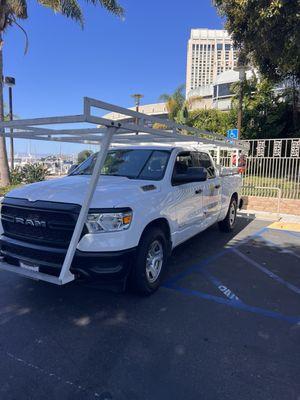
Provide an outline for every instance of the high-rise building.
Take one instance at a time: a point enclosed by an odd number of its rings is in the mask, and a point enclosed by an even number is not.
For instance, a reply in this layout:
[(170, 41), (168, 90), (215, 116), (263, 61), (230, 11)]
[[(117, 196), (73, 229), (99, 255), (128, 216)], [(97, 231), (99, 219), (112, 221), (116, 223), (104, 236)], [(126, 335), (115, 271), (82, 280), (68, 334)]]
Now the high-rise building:
[(191, 36), (188, 42), (187, 63), (186, 86), (186, 93), (198, 87), (210, 85), (215, 81), (217, 76), (224, 71), (233, 69), (237, 61), (237, 53), (233, 46), (233, 42), (227, 31), (223, 30), (201, 29), (191, 29)]

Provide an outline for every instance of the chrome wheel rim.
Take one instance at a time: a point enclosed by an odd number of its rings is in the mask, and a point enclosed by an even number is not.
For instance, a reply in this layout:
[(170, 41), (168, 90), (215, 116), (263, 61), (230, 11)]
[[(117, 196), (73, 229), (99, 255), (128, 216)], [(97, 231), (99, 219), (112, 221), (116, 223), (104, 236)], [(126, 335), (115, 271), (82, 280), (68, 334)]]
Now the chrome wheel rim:
[(146, 262), (146, 274), (147, 278), (150, 283), (154, 283), (158, 278), (160, 274), (162, 267), (164, 258), (163, 247), (159, 240), (155, 240), (150, 244), (147, 255)]
[(230, 226), (233, 226), (235, 222), (236, 218), (236, 206), (234, 202), (231, 205), (229, 213), (229, 218)]

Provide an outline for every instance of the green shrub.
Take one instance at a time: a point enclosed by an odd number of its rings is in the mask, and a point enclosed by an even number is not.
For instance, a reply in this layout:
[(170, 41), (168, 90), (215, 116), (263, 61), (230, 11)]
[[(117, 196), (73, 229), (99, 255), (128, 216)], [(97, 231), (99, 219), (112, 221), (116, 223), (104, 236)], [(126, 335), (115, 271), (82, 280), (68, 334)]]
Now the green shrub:
[(10, 181), (12, 186), (21, 184), (23, 181), (23, 174), (22, 169), (19, 165), (11, 170), (10, 171)]
[(40, 164), (25, 164), (21, 169), (22, 177), (22, 181), (25, 183), (30, 183), (39, 182), (45, 180), (45, 179), (48, 174), (48, 170), (44, 165)]

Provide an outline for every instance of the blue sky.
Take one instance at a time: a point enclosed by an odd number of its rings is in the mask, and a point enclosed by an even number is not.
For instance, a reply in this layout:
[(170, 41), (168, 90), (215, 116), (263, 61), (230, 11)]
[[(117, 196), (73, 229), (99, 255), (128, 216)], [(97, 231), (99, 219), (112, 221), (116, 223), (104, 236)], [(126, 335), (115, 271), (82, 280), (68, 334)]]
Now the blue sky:
[[(22, 118), (52, 115), (73, 114), (82, 112), (82, 96), (89, 96), (127, 107), (132, 105), (131, 93), (140, 92), (144, 94), (143, 103), (156, 102), (161, 93), (169, 93), (185, 81), (186, 56), (187, 42), (191, 28), (222, 28), (222, 21), (217, 15), (211, 0), (188, 0), (184, 2), (167, 0), (140, 1), (136, 0), (119, 0), (126, 11), (126, 17), (124, 21), (108, 13), (100, 7), (95, 7), (79, 0), (83, 7), (85, 18), (84, 31), (73, 21), (59, 15), (33, 1), (29, 1), (29, 19), (21, 22), (28, 34), (30, 43), (28, 55), (24, 56), (24, 40), (22, 32), (16, 28), (10, 28), (5, 35), (4, 55), (5, 69), (4, 74), (16, 78), (16, 86), (14, 90), (14, 113)], [(57, 144), (39, 142), (32, 144), (32, 149), (41, 153), (59, 150)], [(27, 150), (22, 141), (16, 141), (16, 151)], [(63, 152), (77, 151), (71, 145), (62, 145)]]

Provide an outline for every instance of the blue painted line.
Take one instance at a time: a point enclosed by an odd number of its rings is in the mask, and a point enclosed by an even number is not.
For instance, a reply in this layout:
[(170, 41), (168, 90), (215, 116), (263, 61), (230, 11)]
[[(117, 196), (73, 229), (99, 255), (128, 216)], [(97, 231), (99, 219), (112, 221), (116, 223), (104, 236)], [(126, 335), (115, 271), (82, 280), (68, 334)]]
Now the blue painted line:
[(287, 322), (293, 324), (300, 324), (300, 316), (287, 316), (280, 313), (258, 307), (248, 305), (242, 302), (232, 291), (225, 293), (223, 292), (227, 298), (211, 295), (203, 292), (184, 288), (176, 285), (177, 282), (194, 272), (199, 272), (204, 274), (220, 291), (229, 289), (224, 286), (219, 280), (205, 270), (204, 267), (206, 266), (228, 252), (232, 251), (246, 258), (251, 264), (255, 263), (258, 268), (272, 278), (283, 284), (292, 290), (299, 294), (300, 293), (300, 289), (284, 280), (246, 256), (238, 250), (238, 247), (246, 243), (253, 238), (259, 237), (263, 240), (272, 242), (262, 236), (263, 233), (272, 229), (265, 227), (237, 243), (236, 245), (226, 248), (214, 255), (207, 258), (200, 263), (192, 266), (185, 271), (168, 280), (163, 286), (170, 289), (177, 291), (189, 296), (192, 296), (204, 299), (245, 311)]
[(193, 265), (181, 273), (177, 274), (176, 276), (171, 278), (164, 283), (167, 285), (176, 283), (180, 280), (183, 279), (194, 272), (196, 272), (200, 270), (207, 265), (213, 261), (214, 261), (220, 257), (228, 252), (230, 252), (230, 248), (226, 248), (215, 254), (206, 258), (199, 263)]
[(283, 232), (289, 235), (300, 239), (300, 234), (299, 234), (296, 232), (284, 230), (280, 231)]
[(231, 247), (226, 248), (213, 255), (208, 257), (199, 263), (195, 264), (188, 268), (184, 271), (171, 278), (164, 283), (167, 284), (172, 284), (176, 283), (196, 271), (198, 271), (210, 263), (214, 261), (228, 252), (230, 252), (234, 247), (238, 247), (246, 243), (253, 238), (257, 236), (259, 236), (268, 229), (267, 227), (263, 227), (255, 233), (248, 236), (235, 245)]
[(268, 227), (264, 227), (262, 228), (256, 232), (248, 236), (244, 239), (240, 241), (236, 244), (228, 248), (231, 248), (229, 249), (236, 248), (237, 248), (245, 244), (251, 240), (251, 239), (255, 239), (256, 237), (260, 237), (262, 234), (268, 230)]
[(294, 237), (296, 237), (300, 239), (300, 233), (293, 231), (282, 229), (267, 228), (270, 230), (274, 232), (274, 231), (284, 233), (288, 235), (290, 235)]
[(240, 302), (241, 304), (241, 301), (237, 295), (230, 289), (224, 285), (221, 281), (204, 269), (203, 269), (199, 272), (202, 274), (220, 291), (231, 301)]
[(164, 285), (165, 287), (182, 293), (189, 296), (196, 297), (204, 299), (213, 301), (220, 304), (225, 305), (241, 310), (246, 311), (268, 317), (288, 322), (294, 324), (300, 323), (300, 316), (286, 316), (280, 313), (253, 306), (247, 305), (241, 302), (233, 301), (216, 296), (208, 294), (198, 291), (184, 288), (174, 285)]
[(288, 254), (292, 254), (294, 256), (298, 258), (300, 258), (300, 255), (299, 255), (292, 250), (288, 249), (287, 249), (283, 246), (274, 242), (269, 239), (267, 239), (263, 236), (259, 236), (259, 239), (263, 241), (270, 246), (275, 247), (279, 249), (284, 253)]
[(243, 259), (248, 263), (249, 263), (257, 268), (261, 271), (263, 272), (271, 278), (278, 282), (282, 284), (292, 291), (298, 294), (300, 294), (300, 288), (286, 281), (268, 269), (252, 259), (241, 252), (237, 249), (232, 247), (232, 251)]

